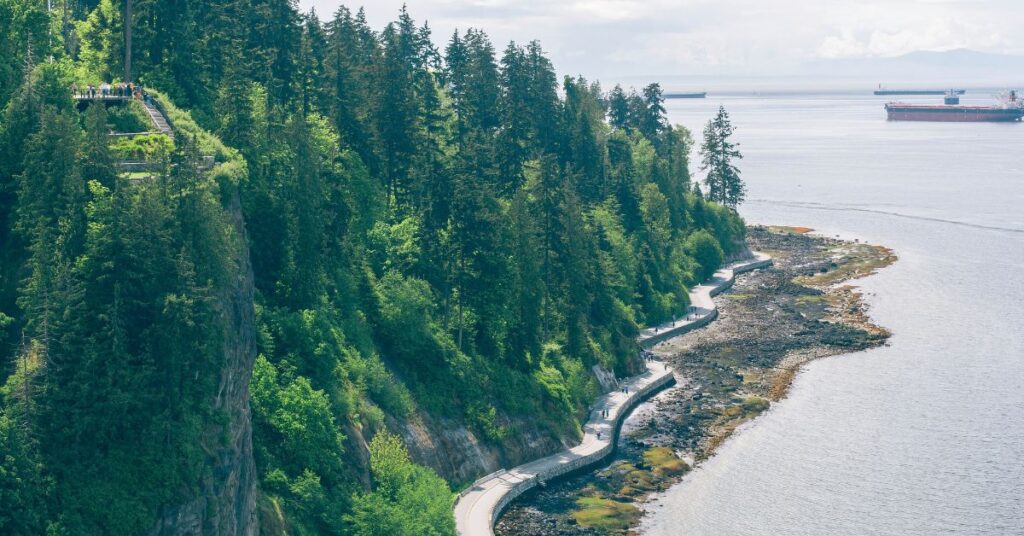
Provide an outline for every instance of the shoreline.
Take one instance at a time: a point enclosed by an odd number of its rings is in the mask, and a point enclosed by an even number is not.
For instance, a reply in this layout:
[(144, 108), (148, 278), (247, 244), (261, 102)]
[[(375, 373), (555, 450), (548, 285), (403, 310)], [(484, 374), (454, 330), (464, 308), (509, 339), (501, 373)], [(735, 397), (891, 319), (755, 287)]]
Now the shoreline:
[[(535, 460), (508, 470), (502, 469), (479, 479), (459, 494), (454, 507), (454, 513), (457, 533), (463, 536), (493, 534), (495, 525), (506, 507), (521, 495), (555, 480), (600, 464), (615, 452), (622, 423), (637, 405), (675, 382), (676, 370), (666, 362), (658, 363), (652, 359), (645, 362), (645, 372), (624, 380), (621, 391), (613, 391), (601, 396), (592, 404), (591, 415), (584, 427), (584, 435), (580, 443), (571, 449)], [(708, 280), (692, 289), (689, 294), (694, 315), (682, 321), (674, 321), (642, 330), (637, 339), (638, 346), (647, 347), (702, 327), (718, 317), (718, 309), (713, 297), (732, 287), (738, 275), (770, 266), (773, 259), (762, 253), (753, 253), (749, 258), (729, 264), (717, 270)]]
[(811, 229), (786, 227), (751, 227), (751, 248), (770, 254), (776, 262), (775, 268), (737, 279), (736, 287), (719, 301), (723, 317), (710, 328), (675, 337), (656, 346), (653, 351), (676, 368), (679, 387), (666, 391), (644, 406), (623, 429), (619, 452), (606, 468), (526, 495), (499, 520), (496, 534), (627, 534), (635, 528), (644, 514), (642, 505), (681, 480), (695, 465), (712, 456), (737, 428), (759, 416), (773, 403), (785, 397), (797, 372), (808, 362), (820, 358), (856, 352), (884, 344), (891, 333), (871, 323), (859, 292), (848, 282), (867, 276), (897, 260), (888, 248), (812, 235)]

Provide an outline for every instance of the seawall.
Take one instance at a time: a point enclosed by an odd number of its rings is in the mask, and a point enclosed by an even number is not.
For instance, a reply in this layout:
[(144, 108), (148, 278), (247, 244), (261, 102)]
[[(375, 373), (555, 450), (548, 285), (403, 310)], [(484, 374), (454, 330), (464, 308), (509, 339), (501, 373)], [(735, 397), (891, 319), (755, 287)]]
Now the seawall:
[[(584, 436), (580, 444), (568, 450), (521, 465), (509, 470), (500, 470), (477, 480), (459, 495), (454, 507), (457, 533), (461, 536), (493, 535), (493, 526), (505, 508), (517, 497), (543, 483), (602, 462), (613, 452), (622, 422), (636, 405), (674, 382), (673, 372), (664, 362), (648, 361), (645, 372), (622, 382), (619, 390), (605, 394), (594, 403), (590, 418), (584, 426)], [(712, 298), (732, 286), (736, 275), (768, 266), (773, 261), (766, 255), (756, 252), (753, 258), (733, 263), (719, 270), (705, 283), (694, 288), (690, 293), (691, 311), (687, 318), (643, 330), (637, 338), (638, 344), (647, 347), (706, 325), (717, 317), (718, 312)]]

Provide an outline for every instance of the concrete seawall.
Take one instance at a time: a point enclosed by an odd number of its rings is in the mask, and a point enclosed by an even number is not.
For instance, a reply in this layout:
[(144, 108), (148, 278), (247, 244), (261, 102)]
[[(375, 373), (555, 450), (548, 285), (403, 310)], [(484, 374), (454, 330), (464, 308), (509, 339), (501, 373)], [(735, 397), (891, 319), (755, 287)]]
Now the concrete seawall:
[[(504, 510), (515, 498), (543, 483), (602, 462), (613, 452), (622, 422), (635, 406), (675, 381), (673, 371), (662, 362), (646, 362), (647, 371), (622, 382), (620, 390), (605, 394), (594, 403), (589, 420), (584, 426), (584, 436), (580, 444), (568, 450), (524, 464), (509, 470), (501, 470), (481, 478), (459, 495), (454, 508), (457, 532), (461, 536), (476, 536), (493, 535), (494, 524)], [(736, 275), (771, 265), (771, 258), (756, 252), (753, 259), (733, 263), (719, 270), (705, 283), (694, 288), (690, 293), (692, 311), (686, 319), (643, 330), (636, 340), (645, 348), (708, 324), (716, 317), (719, 311), (711, 298), (732, 286)]]
[(755, 252), (752, 259), (733, 263), (716, 271), (708, 281), (692, 289), (690, 293), (691, 308), (693, 312), (684, 319), (676, 322), (670, 322), (656, 327), (644, 329), (638, 337), (638, 343), (645, 347), (650, 347), (669, 339), (683, 334), (706, 325), (718, 317), (718, 310), (712, 298), (732, 287), (736, 276), (748, 272), (769, 266), (773, 263), (770, 257), (762, 253)]

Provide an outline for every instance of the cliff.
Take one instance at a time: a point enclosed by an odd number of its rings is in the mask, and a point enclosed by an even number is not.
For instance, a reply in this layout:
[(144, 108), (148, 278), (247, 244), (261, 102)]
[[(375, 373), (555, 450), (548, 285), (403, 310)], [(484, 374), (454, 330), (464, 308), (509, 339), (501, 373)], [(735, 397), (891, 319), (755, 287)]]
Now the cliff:
[(258, 477), (254, 459), (249, 387), (256, 355), (256, 327), (254, 303), (254, 278), (238, 182), (245, 169), (237, 154), (222, 145), (163, 97), (158, 95), (159, 110), (173, 120), (174, 128), (205, 139), (200, 141), (224, 163), (209, 171), (210, 180), (217, 183), (221, 193), (221, 202), (232, 232), (231, 275), (217, 293), (216, 307), (221, 321), (223, 348), (223, 358), (216, 391), (211, 394), (214, 413), (224, 418), (209, 423), (204, 433), (203, 449), (206, 453), (207, 477), (199, 485), (199, 491), (191, 501), (162, 510), (155, 525), (144, 534), (149, 536), (210, 534), (228, 536), (255, 536), (260, 533), (256, 506)]
[(236, 278), (220, 292), (219, 305), (223, 320), (224, 338), (224, 361), (219, 384), (213, 403), (215, 409), (227, 417), (224, 423), (212, 423), (205, 437), (210, 478), (201, 483), (199, 494), (191, 501), (163, 511), (154, 527), (144, 534), (149, 536), (214, 534), (219, 535), (256, 536), (259, 532), (256, 510), (257, 477), (254, 464), (249, 397), (249, 383), (256, 354), (253, 297), (253, 276), (237, 189), (232, 190), (227, 208), (237, 236), (241, 238), (233, 260), (238, 269)]

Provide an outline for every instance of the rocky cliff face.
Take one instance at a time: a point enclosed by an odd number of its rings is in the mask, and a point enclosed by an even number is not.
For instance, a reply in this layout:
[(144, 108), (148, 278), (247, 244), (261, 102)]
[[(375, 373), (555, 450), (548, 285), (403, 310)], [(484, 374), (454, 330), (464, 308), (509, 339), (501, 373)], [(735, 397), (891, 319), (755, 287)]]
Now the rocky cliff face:
[(233, 277), (221, 291), (219, 300), (224, 328), (224, 360), (217, 392), (213, 394), (215, 410), (227, 417), (223, 423), (213, 423), (207, 431), (206, 442), (210, 478), (200, 484), (200, 493), (191, 501), (162, 511), (156, 524), (145, 536), (195, 535), (256, 536), (259, 532), (256, 504), (257, 478), (253, 454), (249, 394), (249, 385), (256, 353), (253, 278), (240, 203), (237, 190), (232, 192), (226, 208), (238, 238), (234, 261), (236, 269)]
[(467, 483), (501, 468), (513, 467), (529, 460), (544, 456), (568, 447), (576, 438), (559, 438), (537, 428), (535, 423), (523, 421), (514, 423), (515, 428), (520, 431), (514, 437), (505, 441), (499, 446), (478, 437), (475, 432), (462, 423), (449, 420), (434, 419), (426, 415), (417, 415), (394, 429), (400, 429), (411, 456), (416, 463), (430, 467), (452, 484)]
[[(480, 437), (463, 422), (447, 419), (436, 419), (424, 414), (417, 414), (404, 422), (391, 422), (389, 428), (401, 431), (411, 456), (416, 463), (430, 467), (450, 483), (457, 485), (471, 482), (482, 476), (503, 468), (509, 468), (572, 447), (578, 443), (579, 437), (571, 435), (558, 436), (550, 431), (539, 428), (536, 420), (526, 417), (515, 418), (507, 424), (518, 432), (498, 445)], [(596, 365), (591, 369), (603, 393), (616, 388), (614, 374)], [(643, 364), (638, 360), (632, 364), (639, 368)]]

